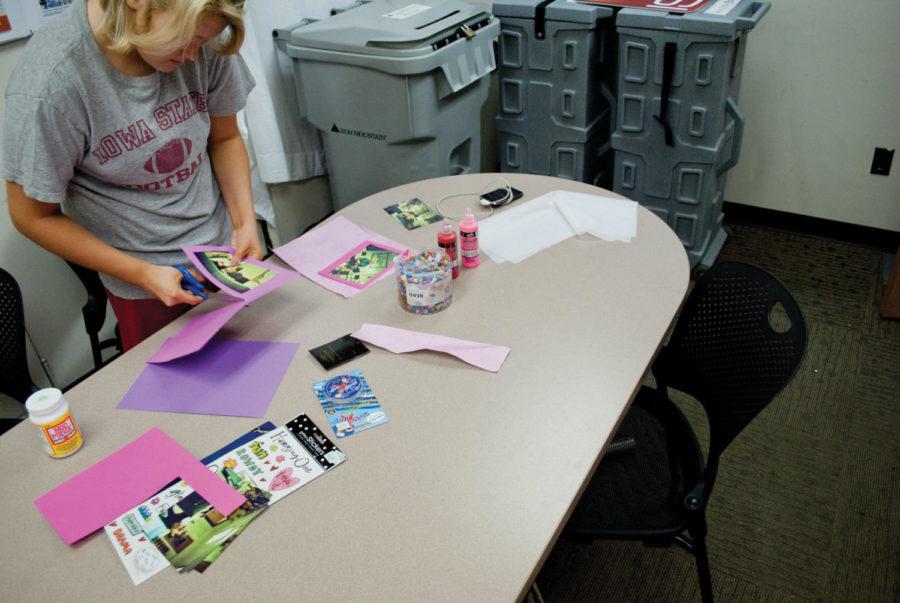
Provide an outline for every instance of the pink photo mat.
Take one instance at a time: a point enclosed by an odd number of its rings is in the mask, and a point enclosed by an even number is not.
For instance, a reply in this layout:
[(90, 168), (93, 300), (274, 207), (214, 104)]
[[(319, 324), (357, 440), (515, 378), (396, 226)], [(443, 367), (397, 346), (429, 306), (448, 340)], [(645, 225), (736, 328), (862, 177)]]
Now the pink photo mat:
[(210, 283), (216, 285), (222, 292), (248, 303), (260, 298), (289, 281), (299, 277), (298, 273), (268, 263), (250, 258), (244, 259), (242, 263), (251, 264), (273, 272), (275, 276), (247, 292), (239, 292), (230, 288), (215, 277), (196, 257), (196, 253), (209, 252), (221, 252), (235, 255), (235, 249), (230, 246), (189, 246), (183, 248), (192, 264), (197, 268)]
[[(343, 216), (337, 215), (303, 235), (286, 244), (274, 249), (280, 258), (305, 277), (322, 287), (340, 295), (345, 298), (350, 298), (364, 291), (344, 283), (319, 275), (321, 268), (332, 263), (335, 257), (345, 254), (346, 250), (357, 246), (363, 241), (371, 241), (382, 247), (405, 249), (404, 245), (365, 228), (359, 226)], [(379, 277), (369, 281), (370, 285), (385, 279), (390, 273), (386, 271)]]
[(319, 275), (345, 285), (361, 290), (376, 282), (387, 272), (391, 271), (393, 266), (387, 266), (381, 271), (371, 277), (364, 284), (359, 284), (335, 277), (330, 272), (336, 267), (344, 263), (351, 258), (370, 245), (401, 255), (403, 250), (387, 245), (370, 240), (366, 240), (347, 252), (338, 259), (323, 269), (318, 272)]

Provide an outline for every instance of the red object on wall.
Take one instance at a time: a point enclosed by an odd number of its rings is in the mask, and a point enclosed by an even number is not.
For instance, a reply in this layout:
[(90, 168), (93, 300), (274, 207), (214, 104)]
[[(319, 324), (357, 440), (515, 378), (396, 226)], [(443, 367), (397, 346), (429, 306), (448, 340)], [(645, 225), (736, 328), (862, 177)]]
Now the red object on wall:
[(698, 10), (710, 2), (712, 0), (577, 0), (582, 3), (597, 4), (611, 6), (635, 8), (643, 8), (668, 12), (692, 13)]

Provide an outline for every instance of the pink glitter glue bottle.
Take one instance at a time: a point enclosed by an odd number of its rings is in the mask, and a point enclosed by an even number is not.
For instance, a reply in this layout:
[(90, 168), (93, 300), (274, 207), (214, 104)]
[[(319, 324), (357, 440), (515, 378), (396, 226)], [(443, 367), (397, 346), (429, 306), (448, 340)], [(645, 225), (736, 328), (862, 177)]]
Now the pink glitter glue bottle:
[(478, 234), (478, 224), (471, 209), (467, 208), (463, 218), (459, 225), (460, 239), (460, 252), (462, 265), (466, 268), (475, 268), (480, 264)]

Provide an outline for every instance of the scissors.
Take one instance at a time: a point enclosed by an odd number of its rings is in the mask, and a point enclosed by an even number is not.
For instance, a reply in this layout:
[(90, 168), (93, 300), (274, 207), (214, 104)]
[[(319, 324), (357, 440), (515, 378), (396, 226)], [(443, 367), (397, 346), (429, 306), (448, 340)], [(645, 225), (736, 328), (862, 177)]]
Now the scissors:
[(182, 276), (181, 287), (186, 290), (200, 297), (206, 301), (209, 297), (202, 284), (182, 265), (176, 265), (175, 267), (181, 272)]

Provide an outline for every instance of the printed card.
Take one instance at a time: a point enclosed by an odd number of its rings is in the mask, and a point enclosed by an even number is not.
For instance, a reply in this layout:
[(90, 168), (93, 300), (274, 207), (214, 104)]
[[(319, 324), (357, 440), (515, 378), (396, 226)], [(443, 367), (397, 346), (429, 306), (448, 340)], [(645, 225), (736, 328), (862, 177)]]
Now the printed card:
[(386, 423), (388, 419), (374, 393), (360, 370), (355, 370), (349, 373), (338, 375), (326, 380), (314, 382), (312, 386), (321, 404), (326, 417), (335, 434), (339, 438)]
[(393, 269), (393, 261), (403, 250), (372, 242), (367, 240), (361, 243), (323, 269), (318, 272), (319, 275), (358, 289), (363, 289), (372, 281), (384, 273)]
[(244, 530), (253, 521), (268, 508), (270, 502), (268, 494), (252, 486), (240, 489), (247, 498), (247, 502), (229, 516), (223, 516), (196, 493), (188, 496), (171, 509), (164, 519), (168, 531), (166, 537), (160, 538), (154, 542), (164, 541), (168, 547), (165, 553), (166, 560), (181, 573), (192, 571), (204, 572)]
[(398, 203), (384, 208), (384, 210), (393, 217), (408, 230), (412, 230), (442, 220), (442, 216), (428, 206), (418, 198), (414, 198), (408, 201)]
[(230, 515), (224, 516), (197, 493), (191, 490), (177, 500), (170, 500), (171, 504), (157, 507), (155, 511), (148, 511), (143, 528), (144, 534), (163, 555), (166, 561), (181, 573), (193, 570), (202, 572), (217, 559), (242, 531), (268, 507), (270, 496), (246, 481), (234, 487), (248, 500)]

